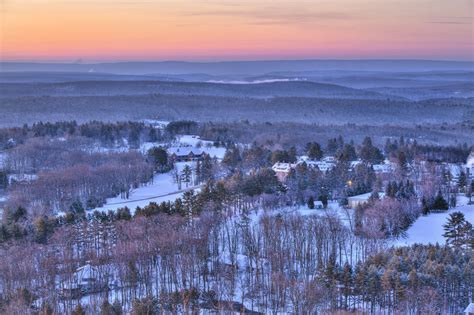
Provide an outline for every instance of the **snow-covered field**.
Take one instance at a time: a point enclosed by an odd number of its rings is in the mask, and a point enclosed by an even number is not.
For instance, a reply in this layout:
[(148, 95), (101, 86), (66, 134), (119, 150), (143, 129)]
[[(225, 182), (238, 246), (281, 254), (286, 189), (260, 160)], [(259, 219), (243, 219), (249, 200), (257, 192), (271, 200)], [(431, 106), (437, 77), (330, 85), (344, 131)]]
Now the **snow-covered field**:
[(440, 213), (434, 213), (418, 218), (410, 228), (408, 229), (406, 237), (395, 240), (393, 245), (398, 246), (408, 246), (416, 243), (421, 244), (434, 244), (439, 243), (440, 245), (445, 243), (445, 239), (443, 236), (444, 231), (443, 226), (447, 221), (451, 213), (458, 211), (464, 213), (466, 220), (473, 224), (474, 224), (474, 205), (467, 205), (467, 198), (463, 197), (459, 197), (457, 207), (446, 212)]
[(168, 173), (158, 174), (154, 175), (153, 181), (146, 185), (133, 190), (131, 192), (128, 199), (124, 199), (119, 196), (107, 199), (106, 204), (103, 206), (90, 211), (104, 211), (106, 212), (110, 210), (115, 211), (120, 208), (128, 207), (133, 215), (135, 211), (136, 207), (143, 207), (147, 205), (151, 202), (159, 203), (169, 201), (173, 201), (182, 196), (183, 192), (190, 189), (197, 188), (191, 185), (188, 188), (183, 184), (182, 190), (179, 190), (177, 183), (174, 181), (172, 173)]
[(329, 201), (327, 209), (309, 209), (307, 205), (302, 206), (286, 207), (274, 210), (265, 211), (261, 209), (251, 214), (250, 218), (252, 222), (257, 223), (260, 218), (263, 214), (272, 215), (276, 215), (280, 214), (285, 215), (298, 214), (302, 216), (310, 216), (314, 215), (319, 216), (325, 216), (338, 217), (344, 225), (350, 228), (353, 224), (353, 220), (354, 210), (341, 207), (337, 201)]
[[(174, 147), (193, 147), (198, 148), (202, 151), (209, 155), (213, 158), (221, 159), (224, 157), (226, 150), (224, 147), (216, 147), (212, 141), (202, 140), (199, 136), (195, 135), (178, 135), (174, 141), (171, 146)], [(140, 150), (144, 154), (150, 149), (154, 147), (161, 146), (165, 147), (170, 145), (168, 143), (152, 142), (146, 142), (141, 145)]]
[(202, 140), (199, 136), (193, 135), (181, 135), (177, 137), (177, 142), (178, 146), (188, 146), (199, 147), (203, 151), (210, 155), (211, 157), (215, 157), (221, 159), (224, 157), (226, 150), (224, 147), (215, 147), (212, 141)]

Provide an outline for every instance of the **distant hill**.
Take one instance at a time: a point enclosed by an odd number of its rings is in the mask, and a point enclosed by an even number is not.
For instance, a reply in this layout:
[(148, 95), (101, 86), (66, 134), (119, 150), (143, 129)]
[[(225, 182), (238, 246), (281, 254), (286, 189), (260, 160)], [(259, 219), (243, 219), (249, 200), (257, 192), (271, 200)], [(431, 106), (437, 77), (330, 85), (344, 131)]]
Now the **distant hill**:
[(384, 99), (388, 97), (377, 92), (361, 90), (336, 85), (302, 81), (275, 82), (254, 84), (231, 84), (196, 82), (139, 81), (86, 81), (51, 83), (0, 83), (0, 97), (49, 96), (104, 96), (154, 94), (177, 95), (221, 96), (230, 97), (257, 98), (282, 97), (306, 97), (352, 99)]
[(145, 95), (111, 96), (44, 96), (5, 98), (0, 99), (0, 126), (20, 125), (37, 121), (75, 120), (80, 121), (95, 120), (116, 121), (150, 119), (169, 120), (179, 120), (188, 119), (200, 121), (234, 121), (247, 120), (255, 122), (301, 122), (325, 125), (336, 124), (351, 124), (379, 126), (386, 124), (408, 126), (430, 123), (474, 122), (474, 99), (452, 99), (432, 100), (419, 102), (384, 100), (329, 99), (296, 97), (280, 97), (268, 99), (261, 99), (209, 96), (149, 94)]
[(192, 62), (172, 61), (150, 62), (121, 62), (99, 63), (45, 63), (23, 62), (0, 62), (0, 72), (23, 71), (41, 71), (46, 72), (50, 71), (71, 72), (98, 72), (120, 74), (148, 74), (152, 73), (173, 74), (204, 73), (210, 75), (260, 75), (272, 72), (291, 71), (315, 71), (334, 70), (357, 71), (381, 71), (392, 72), (415, 71), (460, 70), (474, 70), (473, 62), (463, 61), (404, 60), (403, 60), (272, 60), (268, 61), (236, 61), (214, 62)]

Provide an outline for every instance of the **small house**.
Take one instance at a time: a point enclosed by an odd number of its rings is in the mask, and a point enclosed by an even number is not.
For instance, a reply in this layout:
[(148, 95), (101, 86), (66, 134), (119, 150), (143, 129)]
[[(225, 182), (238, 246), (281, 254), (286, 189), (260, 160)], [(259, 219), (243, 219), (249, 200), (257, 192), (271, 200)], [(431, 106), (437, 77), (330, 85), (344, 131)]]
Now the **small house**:
[(323, 209), (324, 207), (323, 203), (321, 202), (323, 201), (321, 201), (317, 200), (319, 201), (314, 201), (314, 208), (317, 209)]
[(470, 178), (474, 178), (474, 150), (472, 150), (466, 161), (465, 168), (466, 173), (468, 174)]
[(292, 169), (297, 165), (295, 164), (289, 163), (285, 163), (277, 162), (272, 166), (272, 170), (275, 172), (277, 177), (279, 181), (284, 182), (287, 177)]
[[(354, 196), (348, 197), (348, 205), (349, 207), (354, 209), (358, 206), (367, 203), (372, 195), (372, 191), (368, 193), (362, 194)], [(379, 193), (379, 197), (383, 198), (385, 194), (383, 193)]]
[(203, 157), (203, 151), (200, 149), (193, 147), (172, 147), (168, 148), (167, 152), (172, 162), (184, 162), (201, 160)]
[(470, 303), (466, 308), (464, 311), (464, 314), (469, 315), (474, 315), (474, 303)]

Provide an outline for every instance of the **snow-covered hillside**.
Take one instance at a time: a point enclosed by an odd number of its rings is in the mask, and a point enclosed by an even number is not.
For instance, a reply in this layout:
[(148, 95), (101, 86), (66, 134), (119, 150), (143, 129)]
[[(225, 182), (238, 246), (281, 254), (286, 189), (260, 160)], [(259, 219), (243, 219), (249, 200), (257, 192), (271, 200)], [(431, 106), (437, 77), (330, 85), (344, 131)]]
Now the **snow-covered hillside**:
[(474, 224), (474, 205), (467, 205), (467, 198), (463, 197), (458, 197), (458, 206), (455, 208), (443, 213), (434, 213), (418, 218), (408, 230), (405, 238), (401, 238), (395, 241), (393, 245), (400, 246), (411, 245), (416, 243), (421, 244), (444, 244), (445, 242), (443, 226), (447, 221), (451, 213), (458, 211), (464, 213), (465, 219), (469, 222)]

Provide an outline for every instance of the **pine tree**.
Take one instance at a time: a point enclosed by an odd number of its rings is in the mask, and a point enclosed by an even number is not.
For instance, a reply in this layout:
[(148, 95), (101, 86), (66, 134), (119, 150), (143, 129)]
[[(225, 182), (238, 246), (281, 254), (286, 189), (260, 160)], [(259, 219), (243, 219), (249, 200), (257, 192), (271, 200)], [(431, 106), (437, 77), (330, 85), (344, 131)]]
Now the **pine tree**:
[(443, 225), (445, 233), (443, 235), (446, 239), (446, 244), (456, 247), (460, 247), (468, 243), (470, 235), (472, 229), (472, 225), (466, 221), (463, 212), (454, 212), (451, 213), (447, 223)]
[(346, 263), (343, 270), (342, 281), (343, 287), (342, 292), (343, 290), (344, 300), (344, 308), (347, 309), (348, 307), (348, 298), (351, 293), (352, 289), (353, 281), (352, 269), (350, 265)]
[(309, 209), (314, 209), (315, 207), (314, 197), (312, 196), (310, 196), (307, 203)]
[(465, 187), (467, 183), (467, 179), (466, 174), (464, 171), (461, 171), (459, 175), (458, 182), (458, 188), (461, 190), (463, 190)]
[(431, 208), (435, 210), (448, 210), (449, 208), (449, 206), (447, 202), (443, 197), (441, 193), (441, 191), (439, 191), (437, 196), (434, 201)]
[(323, 156), (323, 152), (319, 143), (313, 142), (307, 144), (307, 153), (309, 158), (313, 160), (320, 160)]
[(183, 180), (186, 184), (186, 187), (188, 187), (190, 182), (191, 182), (192, 170), (190, 166), (188, 165), (186, 165), (183, 170), (182, 173)]
[(36, 219), (34, 223), (35, 231), (35, 238), (36, 242), (43, 244), (46, 242), (47, 235), (48, 229), (46, 220), (42, 217), (40, 217)]

